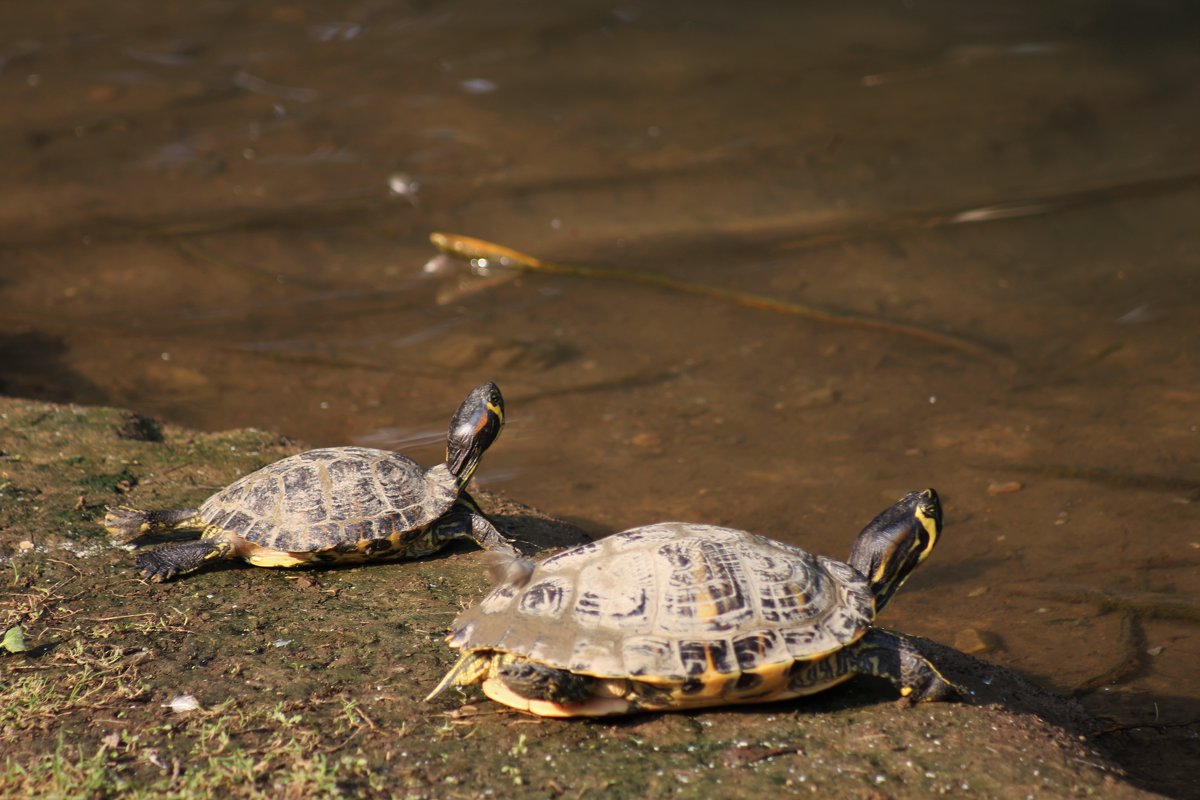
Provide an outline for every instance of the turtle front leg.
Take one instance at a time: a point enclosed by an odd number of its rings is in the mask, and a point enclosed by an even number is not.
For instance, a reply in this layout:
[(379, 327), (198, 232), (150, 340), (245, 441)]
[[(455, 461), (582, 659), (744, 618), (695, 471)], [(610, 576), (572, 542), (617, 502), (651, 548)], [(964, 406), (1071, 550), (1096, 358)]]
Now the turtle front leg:
[(885, 678), (896, 686), (902, 696), (910, 703), (965, 700), (968, 696), (965, 689), (949, 681), (906, 637), (881, 629), (871, 629), (859, 641), (834, 656), (845, 661), (847, 671)]
[(471, 531), (469, 535), (480, 547), (486, 550), (506, 553), (515, 557), (519, 557), (520, 553), (508, 538), (501, 534), (498, 528), (485, 516), (481, 514), (473, 513), (470, 516)]
[(223, 535), (197, 541), (167, 545), (156, 549), (139, 553), (136, 560), (137, 565), (146, 579), (155, 582), (162, 582), (178, 575), (195, 570), (209, 560), (227, 558), (234, 556), (234, 547)]
[(465, 491), (457, 504), (445, 515), (433, 524), (431, 534), (436, 550), (452, 539), (466, 538), (475, 541), (482, 549), (503, 552), (513, 556), (520, 555), (509, 539), (505, 537), (478, 507)]
[(138, 509), (126, 506), (107, 507), (103, 525), (109, 533), (122, 543), (127, 543), (146, 535), (174, 530), (202, 530), (205, 524), (199, 517), (199, 510), (194, 508), (147, 510)]

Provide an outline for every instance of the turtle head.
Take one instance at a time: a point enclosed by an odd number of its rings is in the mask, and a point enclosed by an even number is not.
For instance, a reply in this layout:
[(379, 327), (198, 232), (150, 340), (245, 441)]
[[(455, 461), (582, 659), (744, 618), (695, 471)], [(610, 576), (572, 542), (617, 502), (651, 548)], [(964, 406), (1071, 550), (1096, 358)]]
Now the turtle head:
[(451, 420), (448, 436), (446, 461), (451, 473), (455, 475), (460, 485), (466, 484), (477, 466), (484, 452), (500, 434), (504, 420), (504, 403), (499, 388), (493, 383), (489, 382), (474, 389), (463, 402)]
[(877, 613), (883, 609), (916, 566), (931, 553), (939, 538), (943, 524), (942, 511), (938, 494), (931, 488), (920, 492), (914, 491), (908, 493), (899, 501), (881, 513), (860, 533), (853, 546), (848, 563), (866, 577), (875, 600)]

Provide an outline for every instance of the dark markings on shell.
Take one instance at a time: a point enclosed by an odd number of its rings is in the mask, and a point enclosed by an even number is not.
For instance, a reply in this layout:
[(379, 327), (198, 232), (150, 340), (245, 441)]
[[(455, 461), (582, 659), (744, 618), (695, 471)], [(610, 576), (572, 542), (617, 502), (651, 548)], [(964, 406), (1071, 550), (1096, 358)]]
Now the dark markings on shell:
[(411, 518), (414, 512), (407, 511), (408, 507), (424, 501), (424, 492), (414, 497), (414, 488), (423, 484), (414, 484), (414, 480), (421, 480), (417, 474), (419, 467), (397, 459), (379, 460), (374, 466), (374, 472), (389, 507)]
[(226, 524), (229, 519), (233, 516), (234, 512), (223, 508), (218, 507), (206, 513), (205, 508), (202, 508), (202, 517), (209, 525), (222, 530), (230, 530)]
[(784, 558), (768, 553), (747, 548), (743, 548), (741, 552), (743, 561), (749, 571), (756, 575), (762, 580), (769, 583), (775, 583), (784, 581), (795, 575), (795, 554), (789, 554), (790, 558)]
[(252, 484), (246, 484), (240, 498), (226, 497), (222, 499), (228, 505), (239, 505), (243, 507), (250, 513), (261, 518), (268, 518), (277, 514), (281, 499), (280, 488), (277, 480), (263, 481)]
[(241, 511), (233, 511), (228, 517), (222, 527), (226, 530), (240, 532), (248, 530), (254, 521), (251, 516)]
[(803, 653), (809, 649), (820, 633), (819, 629), (814, 628), (787, 629), (782, 632), (785, 643), (789, 651), (793, 653)]
[(744, 670), (757, 668), (768, 661), (768, 654), (773, 656), (780, 643), (780, 634), (773, 630), (763, 630), (733, 639), (734, 654), (740, 668)]
[(695, 678), (689, 678), (680, 685), (680, 692), (685, 695), (695, 694), (703, 690), (705, 685), (703, 680)]
[(644, 637), (630, 637), (621, 642), (621, 655), (623, 663), (630, 666), (628, 671), (632, 675), (641, 675), (650, 673), (649, 665), (655, 664), (678, 663), (678, 657), (674, 649), (672, 641), (663, 638), (643, 636)]
[(323, 521), (329, 516), (324, 497), (325, 493), (321, 484), (320, 464), (306, 465), (292, 468), (283, 474), (284, 494), (282, 500), (283, 514), (297, 517), (309, 523), (315, 523)]
[(393, 548), (393, 543), (388, 539), (375, 539), (366, 544), (365, 551), (368, 555), (375, 555), (383, 553)]
[(601, 597), (595, 593), (584, 589), (580, 594), (579, 598), (575, 605), (575, 612), (577, 616), (585, 618), (598, 618), (600, 613)]
[(358, 552), (360, 542), (351, 540), (338, 541), (331, 549), (335, 552), (341, 554), (348, 554)]
[(260, 519), (255, 521), (245, 530), (240, 533), (241, 536), (249, 541), (257, 541), (271, 532), (272, 526), (264, 520)]
[(372, 520), (373, 532), (371, 538), (389, 538), (403, 532), (407, 528), (393, 515), (385, 515)]
[(627, 619), (636, 619), (641, 620), (646, 617), (649, 603), (649, 598), (645, 589), (639, 588), (636, 594), (636, 600), (632, 607), (625, 610), (618, 610), (613, 612), (613, 616), (618, 620)]
[[(329, 549), (330, 543), (334, 543), (335, 548), (343, 541), (340, 524), (333, 522), (326, 522), (309, 527), (306, 531), (294, 531), (292, 537), (292, 545), (288, 548), (280, 548), (295, 552), (307, 551), (317, 549)], [(311, 543), (323, 543), (324, 547), (312, 547)]]
[(747, 577), (738, 558), (738, 550), (725, 544), (695, 538), (663, 544), (656, 552), (672, 569), (659, 598), (659, 625), (669, 630), (724, 632), (732, 630), (754, 614), (743, 590)]
[(460, 647), (469, 640), (474, 632), (475, 628), (474, 624), (468, 624), (455, 629), (448, 641), (451, 647)]
[(760, 685), (763, 681), (762, 677), (757, 674), (749, 672), (744, 672), (737, 678), (732, 687), (734, 691), (741, 692), (750, 690)]
[(692, 676), (701, 676), (712, 672), (727, 674), (736, 671), (736, 665), (733, 659), (729, 643), (723, 640), (712, 640), (708, 641), (682, 641), (679, 645), (679, 651), (685, 675)]
[(328, 464), (328, 472), (331, 486), (329, 493), (332, 518), (342, 520), (376, 516), (385, 510), (384, 501), (377, 490), (372, 462), (360, 459), (342, 458)]
[(538, 582), (526, 588), (518, 605), (518, 610), (522, 613), (537, 616), (544, 616), (557, 617), (561, 615), (567, 595), (567, 588), (560, 579), (550, 578)]
[[(349, 521), (343, 524), (341, 537), (346, 540), (359, 542), (364, 541), (370, 541), (376, 539), (376, 525), (374, 520), (370, 519), (359, 519)], [(324, 545), (331, 546), (335, 543), (331, 542)]]
[[(829, 601), (828, 593), (830, 589), (827, 578), (823, 572), (814, 565), (805, 564), (806, 569), (801, 575), (799, 580), (790, 580), (774, 584), (768, 583), (763, 584), (763, 595), (760, 599), (763, 615), (768, 621), (792, 625), (803, 624), (825, 612)], [(822, 602), (814, 602), (814, 598), (821, 598)]]

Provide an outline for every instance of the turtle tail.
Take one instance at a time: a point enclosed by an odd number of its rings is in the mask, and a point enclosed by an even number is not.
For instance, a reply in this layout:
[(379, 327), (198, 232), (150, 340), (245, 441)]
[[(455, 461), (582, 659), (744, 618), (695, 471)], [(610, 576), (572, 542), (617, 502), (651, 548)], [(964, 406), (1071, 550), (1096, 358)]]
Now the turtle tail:
[(199, 511), (195, 509), (142, 510), (126, 506), (107, 507), (103, 525), (118, 542), (127, 543), (152, 533), (159, 533), (174, 529), (203, 528), (204, 524), (199, 518)]
[(491, 654), (481, 655), (475, 652), (465, 652), (434, 689), (425, 698), (426, 703), (431, 701), (453, 686), (468, 686), (484, 680), (490, 670), (492, 661)]

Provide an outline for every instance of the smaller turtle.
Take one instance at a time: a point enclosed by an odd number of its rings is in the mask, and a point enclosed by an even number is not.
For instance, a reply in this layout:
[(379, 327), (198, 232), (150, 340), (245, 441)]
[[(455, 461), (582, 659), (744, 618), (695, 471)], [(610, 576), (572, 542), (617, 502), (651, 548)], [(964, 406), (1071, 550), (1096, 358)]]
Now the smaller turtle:
[(780, 700), (819, 692), (861, 673), (886, 678), (911, 702), (960, 699), (964, 691), (943, 677), (907, 637), (872, 626), (875, 618), (917, 565), (931, 552), (942, 530), (941, 508), (935, 491), (911, 492), (875, 518), (856, 538), (847, 564), (751, 533), (722, 527), (671, 522), (636, 528), (559, 553), (535, 565), (519, 559), (494, 565), (500, 582), (485, 598), (454, 621), (448, 643), (464, 653), (427, 699), (433, 699), (449, 687), (482, 683), (483, 692), (495, 701), (545, 717), (595, 716)]
[(497, 385), (488, 382), (472, 391), (450, 421), (446, 461), (428, 469), (396, 452), (358, 447), (316, 449), (285, 458), (253, 472), (211, 496), (197, 509), (140, 510), (126, 507), (108, 509), (103, 526), (120, 541), (132, 541), (147, 534), (174, 531), (199, 531), (199, 540), (171, 544), (138, 554), (137, 564), (147, 579), (161, 581), (194, 570), (210, 560), (240, 557), (256, 566), (289, 567), (311, 562), (322, 563), (417, 557), (435, 552), (454, 539), (469, 538), (485, 548), (517, 555), (511, 544), (482, 512), (464, 489), (485, 450), (500, 435), (504, 416), (503, 400)]

